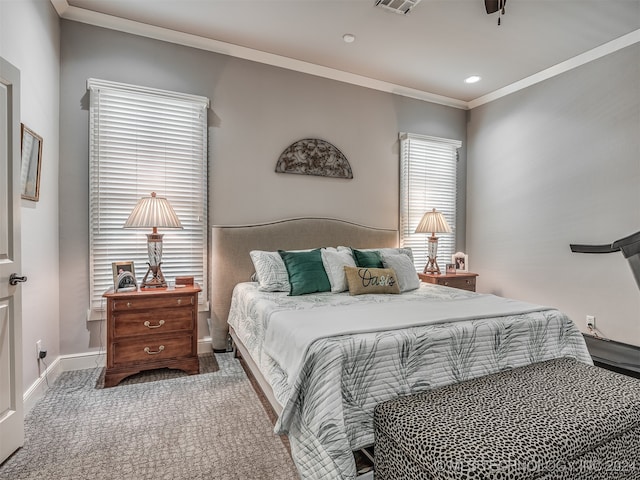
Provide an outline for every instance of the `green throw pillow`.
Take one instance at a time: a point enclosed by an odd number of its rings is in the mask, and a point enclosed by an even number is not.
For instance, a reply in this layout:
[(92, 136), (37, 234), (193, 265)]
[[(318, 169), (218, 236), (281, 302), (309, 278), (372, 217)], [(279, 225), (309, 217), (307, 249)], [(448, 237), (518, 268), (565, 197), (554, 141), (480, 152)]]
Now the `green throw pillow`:
[(321, 249), (316, 249), (308, 252), (302, 252), (278, 251), (286, 267), (291, 287), (289, 295), (294, 296), (318, 292), (325, 292), (331, 290), (331, 286), (322, 262)]
[(384, 268), (384, 267), (380, 253), (377, 251), (365, 251), (354, 249), (352, 249), (353, 254), (356, 266), (366, 268)]

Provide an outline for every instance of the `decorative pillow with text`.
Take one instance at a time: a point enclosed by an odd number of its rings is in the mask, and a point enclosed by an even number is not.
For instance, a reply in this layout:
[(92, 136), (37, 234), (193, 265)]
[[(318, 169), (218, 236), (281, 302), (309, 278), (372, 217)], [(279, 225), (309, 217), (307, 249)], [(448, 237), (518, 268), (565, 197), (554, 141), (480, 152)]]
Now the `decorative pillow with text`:
[(371, 294), (400, 294), (400, 289), (394, 269), (358, 267), (353, 267), (345, 266), (344, 268), (350, 295)]

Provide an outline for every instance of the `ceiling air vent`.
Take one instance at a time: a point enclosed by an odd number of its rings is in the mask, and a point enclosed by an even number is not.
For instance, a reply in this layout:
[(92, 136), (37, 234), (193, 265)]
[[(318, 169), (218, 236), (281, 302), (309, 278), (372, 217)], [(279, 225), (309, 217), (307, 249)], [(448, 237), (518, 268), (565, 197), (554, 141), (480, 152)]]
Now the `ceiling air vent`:
[(376, 0), (375, 5), (384, 9), (390, 11), (400, 14), (406, 14), (416, 5), (421, 1), (419, 0)]

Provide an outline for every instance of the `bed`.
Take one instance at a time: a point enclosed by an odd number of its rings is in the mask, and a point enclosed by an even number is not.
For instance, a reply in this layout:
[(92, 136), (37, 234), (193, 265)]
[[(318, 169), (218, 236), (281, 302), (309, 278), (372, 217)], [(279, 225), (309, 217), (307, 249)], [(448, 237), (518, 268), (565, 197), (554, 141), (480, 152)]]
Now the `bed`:
[[(212, 227), (212, 338), (216, 349), (225, 348), (228, 330), (235, 345), (278, 416), (274, 432), (288, 435), (294, 460), (303, 479), (353, 479), (358, 475), (352, 451), (374, 444), (373, 413), (375, 405), (383, 401), (533, 363), (565, 357), (592, 364), (581, 334), (570, 319), (557, 310), (429, 284), (421, 284), (419, 289), (397, 295), (386, 294), (352, 296), (347, 293), (326, 292), (292, 297), (282, 292), (263, 292), (250, 278), (255, 269), (248, 253), (253, 250), (292, 250), (344, 245), (364, 248), (396, 248), (398, 236), (395, 230), (375, 229), (333, 219), (297, 219), (252, 226)], [(305, 339), (298, 340), (290, 334), (297, 326)], [(346, 324), (350, 318), (360, 318), (355, 327)], [(428, 321), (421, 321), (421, 312), (428, 314)], [(320, 324), (317, 333), (308, 333)]]

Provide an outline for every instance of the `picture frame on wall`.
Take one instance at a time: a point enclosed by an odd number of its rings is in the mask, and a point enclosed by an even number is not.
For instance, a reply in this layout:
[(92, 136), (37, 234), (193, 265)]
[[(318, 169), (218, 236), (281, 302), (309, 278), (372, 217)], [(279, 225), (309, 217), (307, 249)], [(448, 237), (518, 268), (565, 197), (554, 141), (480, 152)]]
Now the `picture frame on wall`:
[(452, 262), (455, 266), (456, 273), (461, 272), (468, 272), (468, 255), (462, 252), (458, 252), (452, 255)]
[(119, 261), (117, 262), (112, 262), (112, 268), (114, 287), (115, 291), (121, 292), (124, 291), (132, 291), (137, 290), (137, 282), (135, 276), (135, 269), (133, 261)]
[(43, 141), (42, 137), (21, 123), (21, 198), (37, 202), (39, 199)]

